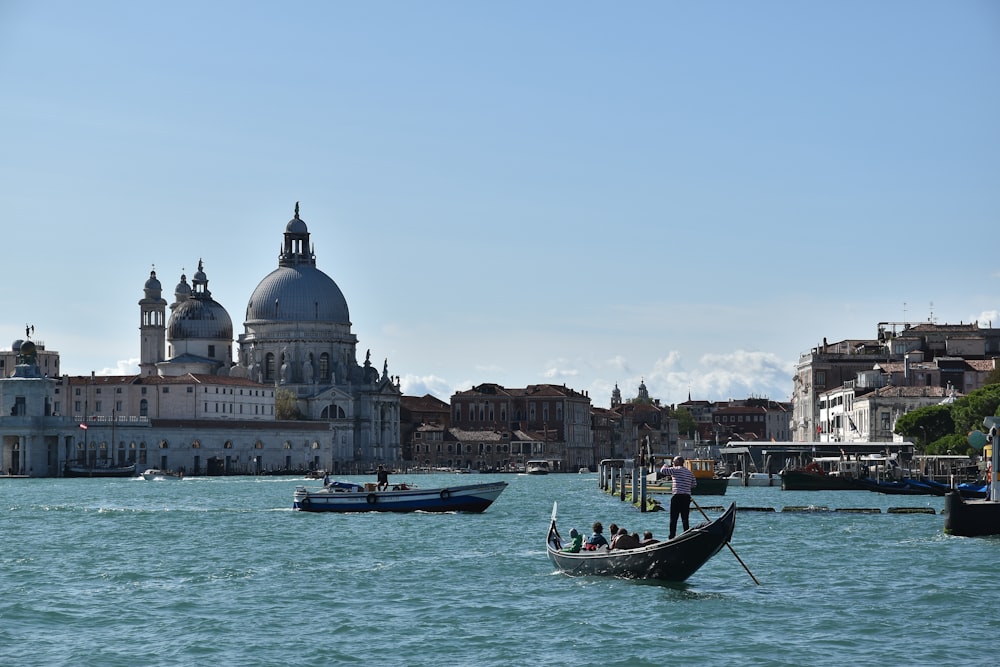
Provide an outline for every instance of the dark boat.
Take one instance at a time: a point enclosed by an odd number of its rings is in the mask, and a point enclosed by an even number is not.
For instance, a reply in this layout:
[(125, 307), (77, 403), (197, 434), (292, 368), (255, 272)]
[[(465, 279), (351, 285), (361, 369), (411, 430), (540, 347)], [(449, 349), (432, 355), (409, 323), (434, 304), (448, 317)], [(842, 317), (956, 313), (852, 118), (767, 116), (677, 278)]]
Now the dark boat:
[(560, 571), (570, 576), (609, 576), (621, 578), (678, 582), (686, 580), (724, 547), (732, 536), (735, 525), (736, 508), (734, 503), (715, 520), (696, 526), (672, 539), (624, 550), (602, 548), (596, 551), (582, 551), (574, 553), (561, 551), (563, 541), (556, 527), (556, 507), (555, 503), (546, 542), (549, 558)]
[(117, 478), (136, 477), (136, 466), (133, 464), (123, 466), (101, 465), (90, 466), (83, 464), (71, 463), (67, 463), (63, 470), (64, 477), (80, 478), (85, 477)]
[(887, 480), (879, 481), (869, 478), (857, 480), (861, 488), (865, 488), (871, 491), (891, 495), (941, 495), (929, 486), (910, 480), (901, 480), (893, 481)]
[(388, 490), (376, 491), (371, 484), (365, 486), (348, 482), (335, 481), (319, 489), (310, 490), (303, 486), (296, 486), (293, 497), (293, 509), (312, 512), (337, 512), (341, 513), (376, 512), (484, 512), (509, 484), (503, 481), (438, 488), (421, 488), (403, 483), (392, 485)]
[(847, 476), (827, 474), (821, 470), (812, 470), (805, 468), (801, 469), (784, 470), (780, 473), (782, 489), (791, 491), (838, 490), (856, 490), (868, 488), (857, 479)]
[(1000, 502), (991, 500), (965, 499), (957, 492), (951, 492), (945, 495), (944, 512), (946, 516), (944, 529), (946, 533), (957, 536), (971, 537), (995, 535), (1000, 535)]

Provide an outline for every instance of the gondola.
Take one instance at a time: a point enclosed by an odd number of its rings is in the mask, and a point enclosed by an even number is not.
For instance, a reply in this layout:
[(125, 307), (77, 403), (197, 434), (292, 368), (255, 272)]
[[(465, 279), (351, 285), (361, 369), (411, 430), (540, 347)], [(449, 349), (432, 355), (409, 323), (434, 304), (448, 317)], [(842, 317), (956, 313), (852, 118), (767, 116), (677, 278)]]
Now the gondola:
[(596, 551), (582, 551), (575, 553), (560, 551), (564, 543), (556, 527), (557, 504), (554, 505), (546, 543), (549, 558), (561, 572), (573, 576), (608, 576), (630, 579), (657, 580), (667, 582), (682, 582), (691, 576), (726, 545), (732, 536), (735, 525), (736, 508), (734, 503), (718, 518), (694, 527), (670, 540), (626, 550), (610, 550), (603, 548)]

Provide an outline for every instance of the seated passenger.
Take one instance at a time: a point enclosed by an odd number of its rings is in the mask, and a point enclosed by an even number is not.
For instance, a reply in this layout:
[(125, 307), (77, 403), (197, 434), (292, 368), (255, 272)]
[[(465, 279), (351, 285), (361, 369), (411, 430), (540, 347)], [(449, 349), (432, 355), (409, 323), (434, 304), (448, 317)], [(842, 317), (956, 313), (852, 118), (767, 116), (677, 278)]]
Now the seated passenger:
[(571, 542), (569, 546), (563, 548), (562, 551), (567, 552), (576, 553), (580, 551), (582, 547), (583, 537), (574, 527), (570, 532)]
[(593, 523), (593, 532), (591, 536), (587, 538), (584, 548), (588, 550), (596, 550), (602, 546), (606, 546), (609, 544), (603, 533), (603, 525), (599, 520)]
[(656, 539), (654, 539), (651, 531), (644, 531), (643, 538), (640, 544), (641, 546), (645, 546), (649, 544), (657, 543), (659, 541)]
[(620, 528), (618, 533), (612, 541), (609, 549), (618, 550), (632, 549), (639, 546), (639, 542), (638, 538), (628, 534), (627, 530), (624, 528)]

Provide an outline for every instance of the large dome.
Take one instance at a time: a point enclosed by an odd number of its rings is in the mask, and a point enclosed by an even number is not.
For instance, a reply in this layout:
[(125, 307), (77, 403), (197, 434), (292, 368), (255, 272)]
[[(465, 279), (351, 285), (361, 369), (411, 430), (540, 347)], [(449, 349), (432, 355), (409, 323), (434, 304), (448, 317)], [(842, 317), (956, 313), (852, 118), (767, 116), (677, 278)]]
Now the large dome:
[(299, 264), (294, 266), (280, 266), (261, 281), (252, 294), (248, 304), (246, 317), (247, 323), (265, 321), (281, 322), (292, 321), (311, 322), (350, 323), (348, 306), (345, 297), (333, 279), (314, 266), (307, 264)]
[(168, 336), (171, 340), (194, 339), (233, 340), (233, 327), (231, 319), (224, 307), (210, 298), (190, 298), (177, 304), (170, 316), (168, 323)]

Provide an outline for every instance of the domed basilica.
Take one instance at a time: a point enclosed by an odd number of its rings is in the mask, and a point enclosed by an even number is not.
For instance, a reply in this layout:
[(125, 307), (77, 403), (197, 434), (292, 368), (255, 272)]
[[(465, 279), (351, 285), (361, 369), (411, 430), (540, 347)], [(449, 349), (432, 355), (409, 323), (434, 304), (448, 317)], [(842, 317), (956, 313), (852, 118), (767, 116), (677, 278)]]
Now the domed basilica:
[[(140, 357), (138, 376), (51, 376), (31, 371), (22, 354), (16, 357), (20, 372), (0, 380), (3, 415), (35, 415), (42, 418), (15, 431), (5, 427), (1, 452), (3, 469), (33, 476), (55, 476), (76, 469), (89, 469), (92, 475), (133, 466), (138, 472), (148, 467), (183, 469), (190, 474), (240, 474), (315, 469), (348, 472), (399, 459), (399, 380), (389, 376), (387, 359), (380, 374), (366, 355), (363, 365), (357, 362), (357, 338), (352, 332), (347, 301), (335, 281), (318, 268), (308, 229), (296, 203), (294, 216), (285, 226), (278, 267), (264, 277), (250, 296), (234, 362), (232, 318), (224, 307), (213, 299), (202, 259), (190, 281), (182, 274), (169, 308), (154, 270), (145, 282), (140, 306)], [(36, 343), (47, 365), (53, 354)], [(0, 354), (14, 361), (17, 350)]]

